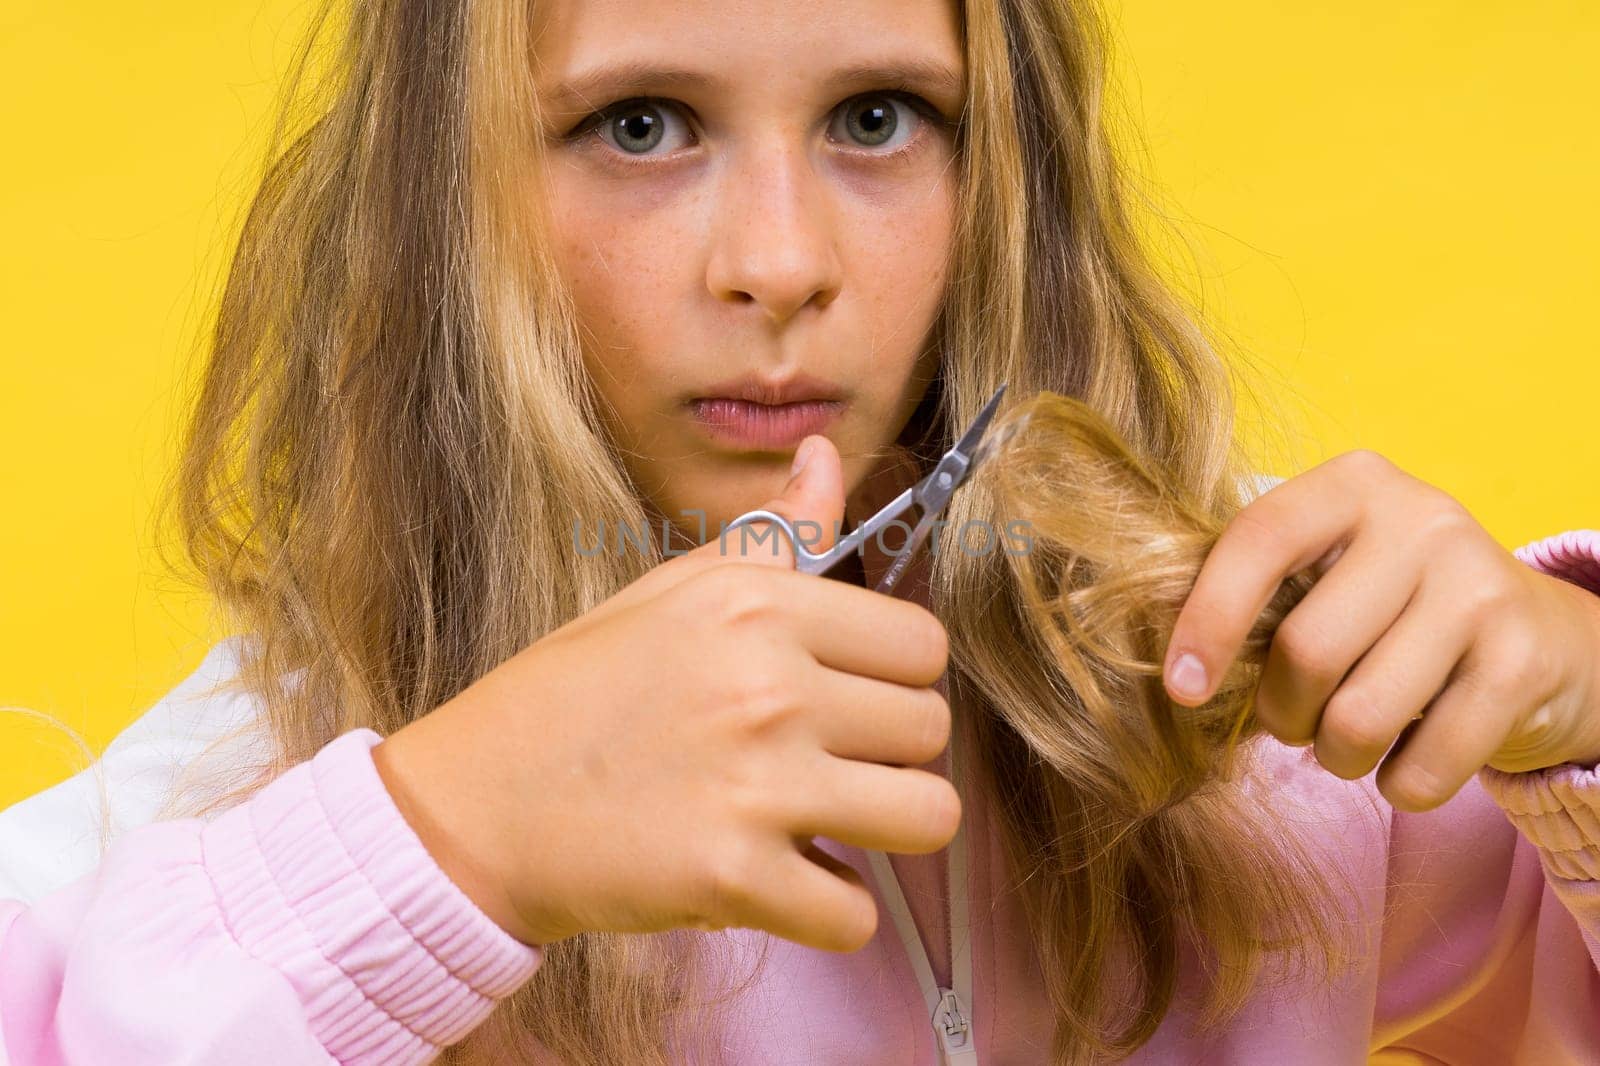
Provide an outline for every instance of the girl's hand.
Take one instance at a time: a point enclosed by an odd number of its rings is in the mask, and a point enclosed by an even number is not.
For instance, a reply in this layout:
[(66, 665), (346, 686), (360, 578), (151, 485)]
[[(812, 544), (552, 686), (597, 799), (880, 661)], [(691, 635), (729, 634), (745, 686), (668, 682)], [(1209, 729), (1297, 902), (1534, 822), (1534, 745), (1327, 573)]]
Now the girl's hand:
[[(716, 539), (662, 564), (593, 610), (524, 649), (439, 708), (374, 747), (379, 773), (407, 820), (446, 872), (495, 922), (526, 943), (543, 944), (584, 931), (654, 932), (677, 928), (753, 927), (826, 951), (854, 951), (876, 931), (877, 906), (858, 873), (814, 846), (815, 834), (866, 849), (922, 854), (947, 846), (959, 824), (961, 800), (948, 780), (915, 767), (937, 757), (950, 739), (951, 711), (933, 685), (945, 671), (949, 646), (941, 623), (923, 607), (841, 581), (798, 574), (783, 534), (764, 522), (765, 540), (729, 533), (725, 553)], [(841, 520), (844, 502), (838, 454), (826, 437), (812, 436), (812, 462), (769, 508), (799, 522), (806, 541)]]
[[(1250, 627), (1284, 578), (1310, 565), (1319, 580), (1277, 628), (1256, 693), (1256, 713), (1266, 729), (1289, 745), (1313, 743), (1317, 760), (1340, 778), (1359, 779), (1378, 765), (1377, 787), (1397, 809), (1422, 812), (1444, 803), (1484, 765), (1514, 773), (1569, 762), (1592, 766), (1600, 754), (1600, 596), (1529, 567), (1507, 551), (1452, 497), (1404, 472), (1374, 451), (1348, 452), (1275, 486), (1240, 509), (1213, 546), (1175, 625), (1164, 667), (1168, 693), (1187, 707), (1202, 704), (1236, 656)], [(1204, 674), (1190, 687), (1183, 654), (1191, 653)]]

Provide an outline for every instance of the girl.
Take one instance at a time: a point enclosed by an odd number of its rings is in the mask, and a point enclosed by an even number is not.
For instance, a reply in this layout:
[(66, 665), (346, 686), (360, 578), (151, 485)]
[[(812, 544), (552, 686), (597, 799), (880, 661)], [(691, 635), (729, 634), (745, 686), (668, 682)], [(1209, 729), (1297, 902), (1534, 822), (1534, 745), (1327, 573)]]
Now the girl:
[[(244, 637), (230, 640), (108, 752), (103, 764), (128, 823), (103, 856), (49, 849), (80, 838), (86, 774), (5, 812), (3, 857), (16, 900), (0, 906), (0, 1062), (35, 1064), (551, 1062), (908, 1063), (1600, 1061), (1600, 820), (1600, 549), (1584, 530), (1506, 553), (1455, 502), (1368, 452), (1337, 457), (1246, 502), (1225, 366), (1140, 253), (1102, 119), (1102, 32), (1093, 11), (1070, 0), (361, 1), (352, 7), (323, 97), (266, 172), (231, 270), (174, 498), (190, 558)], [(901, 600), (872, 592), (881, 552), (835, 581), (792, 573), (789, 558), (697, 536), (758, 505), (830, 529), (896, 493), (1001, 384), (1081, 398), (1156, 475), (1146, 509), (1226, 525), (1197, 572), (1134, 559), (1161, 587), (1193, 587), (1172, 624), (1162, 690), (1134, 669), (1084, 671), (1045, 626), (1032, 562), (946, 550), (927, 558)], [(1264, 741), (1230, 787), (1172, 786), (1185, 714), (1238, 689), (1234, 662), (1284, 578), (1309, 568), (1320, 580), (1278, 625), (1254, 692)], [(993, 518), (1011, 496), (977, 486), (957, 496), (950, 522)], [(1158, 744), (1091, 728), (1130, 705)], [(667, 521), (667, 544), (615, 539)]]

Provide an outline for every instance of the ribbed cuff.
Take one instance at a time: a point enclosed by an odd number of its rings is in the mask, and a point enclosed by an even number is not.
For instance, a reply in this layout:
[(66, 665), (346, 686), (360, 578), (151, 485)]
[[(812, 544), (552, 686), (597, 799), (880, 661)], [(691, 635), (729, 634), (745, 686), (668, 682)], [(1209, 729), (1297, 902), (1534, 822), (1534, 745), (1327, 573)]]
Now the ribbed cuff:
[(1600, 768), (1564, 764), (1533, 771), (1509, 773), (1485, 766), (1477, 773), (1488, 795), (1505, 811), (1512, 824), (1538, 848), (1548, 874), (1572, 880), (1600, 880)]
[(203, 829), (202, 859), (216, 886), (224, 922), (243, 948), (281, 971), (300, 994), (312, 1030), (336, 1060), (345, 1063), (424, 1063), (475, 1028), (496, 1004), (531, 977), (542, 961), (542, 949), (519, 942), (488, 918), (440, 868), (398, 810), (376, 770), (370, 752), (381, 739), (373, 730), (356, 729), (344, 734)]
[(1514, 555), (1521, 561), (1539, 571), (1566, 580), (1600, 595), (1600, 531), (1589, 529), (1577, 529), (1549, 536), (1528, 543), (1514, 550)]

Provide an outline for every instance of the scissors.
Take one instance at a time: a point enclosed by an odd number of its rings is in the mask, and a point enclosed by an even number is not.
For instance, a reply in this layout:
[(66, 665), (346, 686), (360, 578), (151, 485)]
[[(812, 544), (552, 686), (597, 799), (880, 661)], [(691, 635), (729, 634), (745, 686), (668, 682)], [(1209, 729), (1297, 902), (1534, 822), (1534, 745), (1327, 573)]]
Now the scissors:
[(938, 514), (945, 508), (956, 488), (963, 484), (974, 467), (992, 451), (993, 440), (984, 440), (1006, 385), (1001, 385), (953, 447), (944, 453), (932, 471), (822, 553), (814, 554), (806, 548), (790, 520), (770, 510), (757, 509), (738, 516), (723, 532), (758, 521), (770, 521), (784, 533), (794, 550), (797, 571), (818, 575), (831, 569), (851, 552), (916, 506), (922, 514), (891, 566), (876, 587), (876, 591), (888, 593), (898, 584), (916, 550), (924, 543)]

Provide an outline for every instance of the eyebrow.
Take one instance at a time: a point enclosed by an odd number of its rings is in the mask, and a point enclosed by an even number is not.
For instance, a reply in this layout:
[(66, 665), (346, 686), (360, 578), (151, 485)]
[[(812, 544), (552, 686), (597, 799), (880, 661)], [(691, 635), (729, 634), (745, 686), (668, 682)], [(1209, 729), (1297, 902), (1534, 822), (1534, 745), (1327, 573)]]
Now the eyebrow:
[[(709, 95), (726, 88), (721, 79), (699, 70), (655, 65), (645, 61), (627, 61), (579, 73), (549, 89), (545, 97), (551, 110), (592, 109), (599, 103), (635, 96), (663, 95), (672, 91), (696, 90)], [(827, 82), (851, 90), (882, 86), (925, 92), (934, 101), (958, 111), (964, 88), (963, 77), (944, 63), (920, 58), (910, 58), (874, 63), (863, 63), (835, 69), (826, 74)]]

